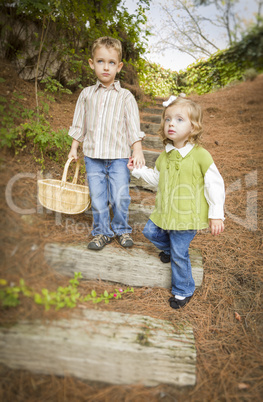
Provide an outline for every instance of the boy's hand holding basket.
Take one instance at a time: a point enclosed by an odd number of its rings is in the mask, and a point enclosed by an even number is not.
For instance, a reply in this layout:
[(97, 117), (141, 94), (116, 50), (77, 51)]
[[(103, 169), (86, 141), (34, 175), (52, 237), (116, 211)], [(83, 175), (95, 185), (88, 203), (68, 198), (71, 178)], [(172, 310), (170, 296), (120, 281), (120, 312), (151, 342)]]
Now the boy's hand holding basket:
[(78, 214), (91, 207), (91, 201), (88, 186), (80, 185), (77, 184), (80, 162), (78, 159), (77, 162), (75, 173), (72, 183), (66, 182), (69, 165), (75, 159), (73, 158), (67, 160), (64, 169), (62, 180), (46, 179), (38, 180), (38, 194), (39, 202), (46, 208), (58, 212), (68, 214)]

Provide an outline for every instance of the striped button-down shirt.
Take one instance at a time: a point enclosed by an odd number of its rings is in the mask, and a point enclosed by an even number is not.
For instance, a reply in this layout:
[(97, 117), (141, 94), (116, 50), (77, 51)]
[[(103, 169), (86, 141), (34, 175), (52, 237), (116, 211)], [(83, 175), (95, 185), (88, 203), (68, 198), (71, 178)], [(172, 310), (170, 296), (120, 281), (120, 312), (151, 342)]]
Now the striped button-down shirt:
[(105, 87), (98, 81), (95, 85), (85, 88), (80, 94), (77, 102), (73, 119), (73, 123), (69, 131), (69, 135), (79, 142), (83, 142), (83, 151), (84, 155), (92, 158), (105, 159), (129, 158), (131, 152), (130, 148), (132, 144), (142, 139), (145, 135), (140, 129), (140, 122), (138, 106), (134, 97), (128, 89), (121, 88), (119, 81), (115, 81), (110, 87)]

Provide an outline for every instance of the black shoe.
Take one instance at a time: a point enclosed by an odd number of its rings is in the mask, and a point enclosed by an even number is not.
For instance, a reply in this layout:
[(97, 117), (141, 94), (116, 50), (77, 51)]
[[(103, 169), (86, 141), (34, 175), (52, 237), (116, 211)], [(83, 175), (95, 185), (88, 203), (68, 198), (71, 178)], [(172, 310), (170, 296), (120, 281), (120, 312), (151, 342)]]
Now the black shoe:
[(184, 307), (190, 300), (193, 297), (191, 296), (187, 297), (183, 300), (174, 299), (176, 298), (174, 296), (169, 298), (170, 306), (171, 307), (175, 309), (179, 309)]
[(101, 235), (96, 235), (88, 245), (88, 249), (96, 250), (100, 250), (107, 244), (111, 243), (112, 239), (112, 238), (105, 235), (99, 234)]
[(159, 253), (160, 260), (164, 263), (169, 263), (171, 259), (170, 256), (171, 255), (165, 254), (163, 251)]

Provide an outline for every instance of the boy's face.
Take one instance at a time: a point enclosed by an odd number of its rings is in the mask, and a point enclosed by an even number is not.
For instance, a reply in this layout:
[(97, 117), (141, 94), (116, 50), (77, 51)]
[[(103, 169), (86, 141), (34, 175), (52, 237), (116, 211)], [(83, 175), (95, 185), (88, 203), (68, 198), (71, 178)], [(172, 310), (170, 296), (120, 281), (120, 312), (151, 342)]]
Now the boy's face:
[(95, 50), (94, 57), (93, 59), (89, 59), (89, 63), (90, 67), (94, 70), (96, 75), (100, 82), (104, 84), (108, 88), (114, 81), (117, 73), (120, 72), (123, 65), (123, 63), (119, 61), (118, 52), (113, 48), (106, 48), (105, 46), (101, 46)]

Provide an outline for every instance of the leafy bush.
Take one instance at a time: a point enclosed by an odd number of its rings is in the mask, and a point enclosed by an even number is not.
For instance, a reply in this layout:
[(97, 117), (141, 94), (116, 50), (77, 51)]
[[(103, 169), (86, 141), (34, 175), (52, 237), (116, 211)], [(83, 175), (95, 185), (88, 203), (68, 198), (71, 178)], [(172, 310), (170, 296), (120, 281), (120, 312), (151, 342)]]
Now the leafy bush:
[(34, 290), (25, 285), (25, 281), (21, 278), (19, 285), (8, 286), (6, 279), (0, 279), (0, 302), (3, 308), (15, 307), (20, 304), (20, 296), (28, 297), (34, 300), (35, 304), (43, 305), (47, 311), (53, 306), (57, 310), (64, 308), (75, 308), (78, 303), (83, 303), (91, 301), (94, 303), (99, 303), (103, 301), (107, 304), (109, 303), (110, 299), (120, 299), (124, 293), (134, 292), (134, 288), (120, 289), (115, 289), (115, 292), (109, 293), (105, 290), (99, 297), (94, 289), (91, 293), (82, 297), (78, 289), (79, 283), (79, 279), (82, 279), (82, 274), (75, 272), (74, 274), (74, 278), (69, 280), (68, 286), (64, 287), (59, 286), (56, 291), (51, 292), (47, 289), (42, 289), (40, 294), (34, 291)]
[(243, 79), (246, 81), (252, 81), (256, 78), (258, 74), (256, 70), (254, 68), (250, 68), (250, 69), (245, 70), (243, 75)]
[(142, 59), (137, 65), (137, 69), (139, 74), (139, 82), (140, 86), (145, 93), (151, 96), (156, 97), (156, 96), (165, 97), (169, 95), (174, 84), (174, 80), (176, 79), (177, 73), (173, 72), (169, 69), (165, 69), (158, 64), (154, 63), (149, 63)]
[[(22, 150), (28, 148), (33, 155), (36, 161), (40, 162), (43, 169), (44, 167), (44, 156), (47, 156), (57, 161), (70, 149), (72, 138), (67, 135), (67, 129), (62, 129), (58, 131), (53, 131), (46, 117), (47, 116), (49, 109), (48, 103), (42, 102), (42, 114), (37, 114), (34, 110), (24, 108), (19, 102), (20, 94), (15, 94), (14, 98), (8, 103), (5, 97), (0, 97), (0, 113), (2, 125), (0, 129), (0, 148), (6, 147), (12, 149), (17, 154)], [(40, 151), (40, 158), (38, 157)]]
[(263, 27), (254, 27), (240, 42), (225, 50), (217, 52), (205, 61), (200, 61), (191, 65), (184, 71), (177, 73), (170, 70), (166, 70), (157, 64), (151, 64), (146, 62), (138, 64), (138, 68), (140, 80), (140, 85), (146, 93), (152, 96), (167, 96), (170, 94), (178, 94), (182, 92), (189, 94), (194, 92), (200, 95), (217, 89), (225, 86), (233, 82), (240, 81), (244, 79), (254, 79), (258, 73), (263, 71)]

